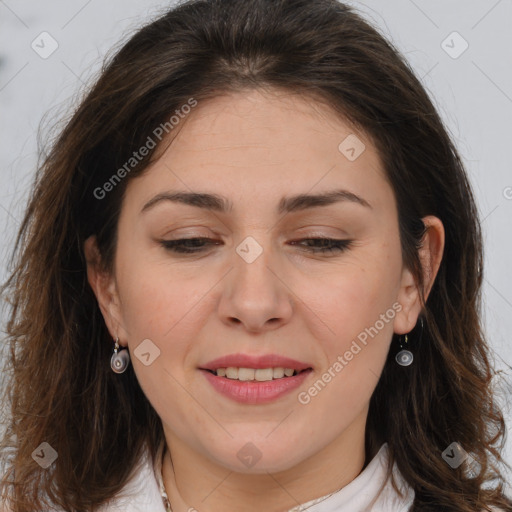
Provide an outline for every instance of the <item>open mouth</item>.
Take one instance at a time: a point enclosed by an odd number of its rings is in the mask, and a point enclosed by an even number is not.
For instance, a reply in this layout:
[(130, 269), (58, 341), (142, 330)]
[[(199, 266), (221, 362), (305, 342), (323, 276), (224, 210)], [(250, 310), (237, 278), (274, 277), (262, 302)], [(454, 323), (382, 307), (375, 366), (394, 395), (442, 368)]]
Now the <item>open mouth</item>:
[(215, 370), (205, 369), (208, 372), (218, 377), (221, 377), (226, 379), (250, 382), (263, 382), (282, 379), (286, 379), (303, 373), (312, 371), (312, 368), (309, 368), (298, 370), (291, 368), (276, 367), (272, 368), (248, 368), (228, 367), (226, 368), (219, 368)]
[[(313, 371), (313, 368), (297, 362), (297, 367), (293, 368), (281, 366), (273, 366), (271, 360), (264, 365), (260, 362), (253, 364), (259, 368), (227, 366), (221, 366), (225, 361), (219, 361), (219, 363), (210, 364), (210, 368), (199, 368), (211, 386), (219, 393), (234, 401), (248, 405), (265, 404), (279, 399), (301, 386)], [(270, 363), (270, 367), (265, 365)]]

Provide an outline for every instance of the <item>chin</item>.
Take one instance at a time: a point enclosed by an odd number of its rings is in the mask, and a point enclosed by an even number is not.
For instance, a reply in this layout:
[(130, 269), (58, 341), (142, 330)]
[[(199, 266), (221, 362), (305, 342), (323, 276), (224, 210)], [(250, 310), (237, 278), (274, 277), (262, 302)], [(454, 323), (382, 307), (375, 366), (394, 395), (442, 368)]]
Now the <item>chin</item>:
[[(259, 474), (276, 473), (286, 471), (301, 463), (304, 459), (308, 457), (308, 454), (297, 453), (296, 447), (301, 444), (284, 440), (280, 443), (270, 443), (245, 441), (241, 443), (236, 443), (232, 450), (230, 449), (224, 450), (220, 453), (210, 453), (210, 458), (216, 463), (234, 472), (254, 475)], [(245, 439), (251, 439), (248, 435)]]

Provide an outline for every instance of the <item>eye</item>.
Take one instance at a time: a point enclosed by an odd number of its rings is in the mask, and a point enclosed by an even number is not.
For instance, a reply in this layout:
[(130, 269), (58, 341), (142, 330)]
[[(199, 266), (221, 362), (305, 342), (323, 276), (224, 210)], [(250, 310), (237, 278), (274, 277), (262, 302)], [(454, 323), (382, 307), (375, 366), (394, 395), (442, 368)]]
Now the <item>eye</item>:
[(165, 248), (171, 251), (178, 253), (196, 253), (201, 252), (208, 245), (219, 245), (216, 241), (212, 239), (203, 237), (199, 238), (194, 238), (171, 240), (162, 240), (161, 243)]
[[(176, 253), (187, 254), (203, 252), (208, 246), (219, 245), (219, 242), (212, 239), (203, 237), (199, 238), (189, 238), (173, 240), (162, 240), (161, 243), (164, 248)], [(340, 253), (348, 249), (353, 241), (351, 240), (323, 238), (310, 238), (291, 242), (292, 245), (300, 245), (297, 243), (313, 242), (313, 245), (308, 243), (305, 248), (308, 252), (325, 254)]]
[[(307, 250), (314, 253), (328, 254), (333, 253), (341, 253), (348, 249), (352, 243), (352, 240), (338, 239), (324, 238), (315, 238), (303, 239), (296, 242), (313, 242), (313, 245), (307, 245)], [(296, 244), (295, 240), (293, 243), (291, 244)]]

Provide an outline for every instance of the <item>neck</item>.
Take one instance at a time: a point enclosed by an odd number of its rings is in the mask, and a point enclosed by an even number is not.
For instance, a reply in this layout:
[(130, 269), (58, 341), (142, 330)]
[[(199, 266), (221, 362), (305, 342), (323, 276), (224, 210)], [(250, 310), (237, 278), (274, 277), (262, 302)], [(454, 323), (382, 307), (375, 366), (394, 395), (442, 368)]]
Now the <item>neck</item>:
[(256, 474), (238, 473), (213, 462), (181, 442), (171, 434), (166, 433), (167, 447), (162, 470), (163, 480), (173, 512), (189, 512), (196, 509), (202, 512), (223, 512), (227, 510), (236, 510), (240, 512), (257, 512), (264, 510), (271, 512), (283, 512), (312, 500), (334, 493), (345, 486), (358, 476), (364, 467), (365, 458), (364, 441), (364, 426), (356, 422), (340, 436), (326, 446), (319, 452), (287, 470), (273, 473)]

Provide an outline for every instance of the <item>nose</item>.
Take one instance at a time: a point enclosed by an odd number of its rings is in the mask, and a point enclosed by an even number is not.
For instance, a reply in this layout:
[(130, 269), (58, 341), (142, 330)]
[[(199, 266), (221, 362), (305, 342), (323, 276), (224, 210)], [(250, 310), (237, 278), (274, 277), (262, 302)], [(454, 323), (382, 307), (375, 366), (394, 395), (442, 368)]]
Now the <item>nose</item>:
[(223, 288), (218, 311), (223, 322), (228, 324), (232, 328), (235, 324), (241, 329), (251, 332), (261, 332), (278, 328), (287, 323), (290, 319), (293, 312), (293, 294), (285, 276), (278, 263), (278, 259), (271, 254), (271, 249), (267, 246), (253, 262), (250, 258), (244, 259), (242, 252), (233, 254), (233, 267), (223, 282)]

